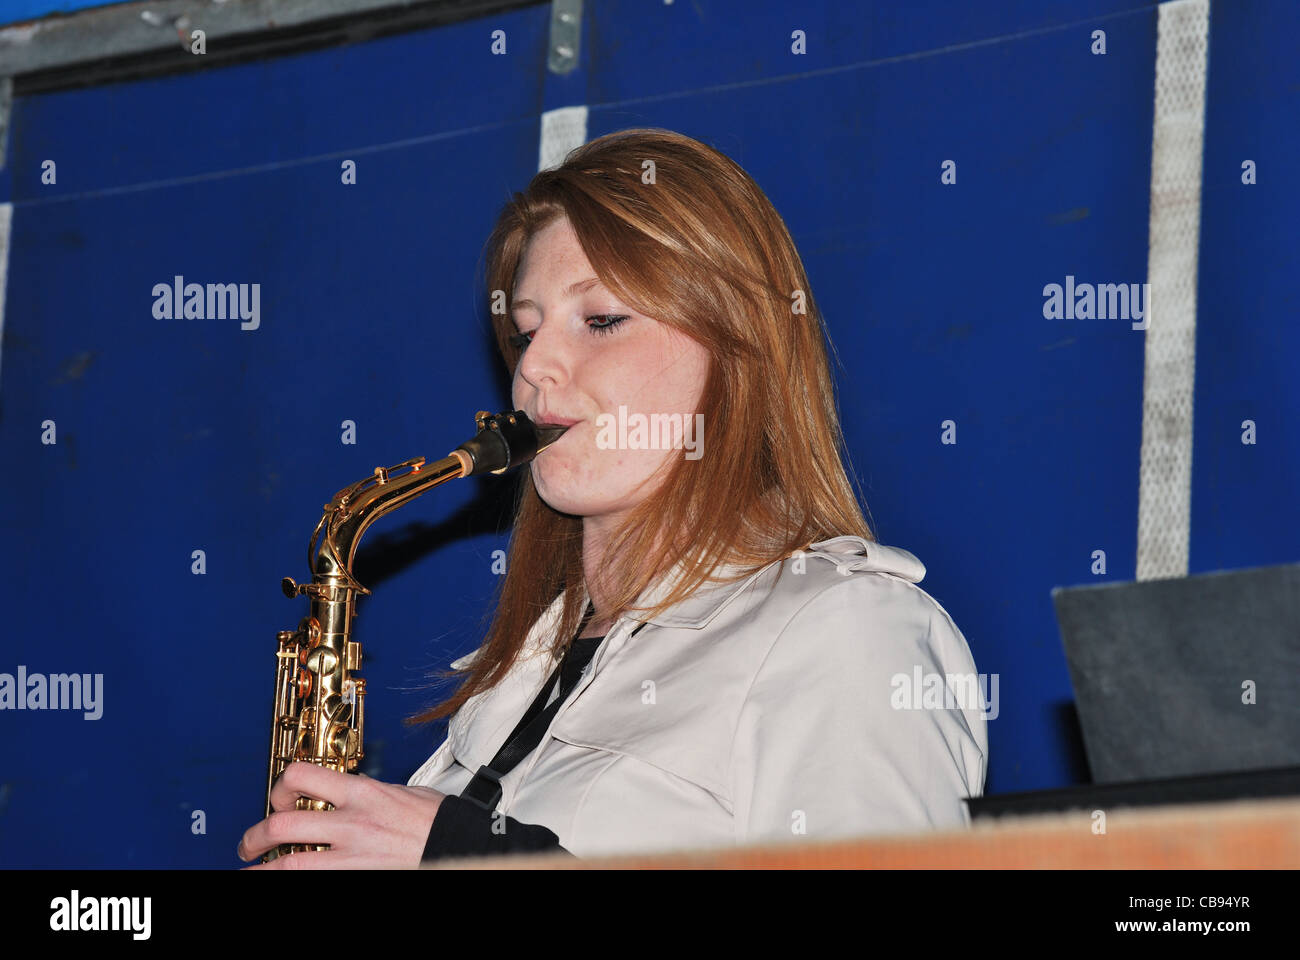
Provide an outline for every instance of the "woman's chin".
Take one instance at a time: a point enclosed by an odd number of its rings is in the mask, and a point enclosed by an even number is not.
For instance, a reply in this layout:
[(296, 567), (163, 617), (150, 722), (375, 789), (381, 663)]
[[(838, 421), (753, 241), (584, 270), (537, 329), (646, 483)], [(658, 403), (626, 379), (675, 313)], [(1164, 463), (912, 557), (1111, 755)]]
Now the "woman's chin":
[(586, 518), (599, 512), (600, 508), (585, 501), (581, 498), (576, 496), (567, 497), (562, 495), (558, 496), (548, 496), (539, 490), (539, 495), (543, 502), (554, 511), (566, 515)]
[(568, 475), (561, 476), (545, 471), (535, 471), (533, 476), (534, 486), (540, 499), (552, 509), (562, 514), (585, 517), (597, 515), (610, 507), (605, 501), (597, 502), (592, 499), (590, 488), (577, 483)]
[(582, 497), (571, 474), (553, 462), (542, 463), (540, 457), (531, 463), (533, 485), (540, 499), (555, 511), (568, 514), (576, 513), (574, 508), (581, 506)]

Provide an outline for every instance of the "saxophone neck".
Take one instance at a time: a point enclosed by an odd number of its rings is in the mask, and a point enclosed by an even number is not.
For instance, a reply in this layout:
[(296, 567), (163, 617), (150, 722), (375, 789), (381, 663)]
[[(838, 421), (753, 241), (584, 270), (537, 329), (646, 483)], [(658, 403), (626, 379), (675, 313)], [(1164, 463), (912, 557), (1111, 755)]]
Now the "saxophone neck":
[[(521, 409), (493, 415), (481, 410), (475, 417), (478, 433), (445, 457), (429, 464), (420, 456), (390, 467), (377, 467), (371, 476), (338, 492), (326, 509), (309, 546), (309, 566), (318, 585), (370, 593), (352, 577), (352, 565), (359, 540), (371, 523), (448, 480), (488, 473), (501, 474), (530, 461), (562, 436), (567, 427), (547, 425), (538, 428)], [(323, 530), (319, 554), (315, 545)]]

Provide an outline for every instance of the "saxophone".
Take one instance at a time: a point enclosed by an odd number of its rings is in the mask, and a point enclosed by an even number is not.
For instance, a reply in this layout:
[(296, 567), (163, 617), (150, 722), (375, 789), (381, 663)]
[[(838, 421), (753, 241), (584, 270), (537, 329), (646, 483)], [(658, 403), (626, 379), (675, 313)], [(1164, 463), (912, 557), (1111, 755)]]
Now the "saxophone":
[[(309, 544), (308, 559), (313, 581), (301, 584), (286, 576), (281, 590), (291, 599), (303, 594), (310, 598), (310, 612), (293, 631), (279, 631), (265, 816), (271, 816), (271, 787), (290, 762), (304, 760), (340, 772), (353, 773), (363, 754), (365, 679), (354, 676), (361, 666), (361, 645), (350, 637), (357, 595), (372, 593), (352, 576), (351, 569), (359, 539), (372, 522), (448, 480), (487, 473), (499, 474), (530, 461), (568, 429), (562, 426), (535, 426), (522, 410), (491, 415), (483, 410), (476, 415), (477, 434), (441, 460), (428, 464), (420, 456), (388, 468), (377, 467), (373, 475), (338, 492), (326, 506)], [(283, 844), (263, 855), (263, 863), (293, 852), (328, 849), (328, 845)], [(297, 810), (331, 810), (332, 803), (299, 796)]]

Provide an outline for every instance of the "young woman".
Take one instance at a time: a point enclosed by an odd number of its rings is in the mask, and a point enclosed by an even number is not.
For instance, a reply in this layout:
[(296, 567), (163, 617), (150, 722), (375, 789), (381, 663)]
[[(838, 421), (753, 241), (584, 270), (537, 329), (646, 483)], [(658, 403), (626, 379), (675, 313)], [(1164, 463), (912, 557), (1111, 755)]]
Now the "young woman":
[[(548, 849), (583, 857), (964, 826), (969, 820), (962, 798), (981, 794), (988, 762), (985, 717), (979, 697), (921, 699), (914, 682), (976, 678), (971, 652), (953, 620), (918, 586), (925, 569), (908, 551), (879, 544), (867, 525), (845, 469), (822, 321), (790, 234), (764, 194), (739, 165), (702, 143), (665, 130), (634, 129), (604, 136), (572, 152), (562, 167), (541, 173), (504, 208), (489, 244), (489, 294), (498, 345), (513, 376), (512, 403), (537, 422), (568, 426), (561, 438), (532, 462), (522, 487), (499, 604), (483, 646), (450, 665), (464, 681), (449, 700), (412, 719), (423, 723), (450, 715), (448, 738), (404, 787), (293, 763), (272, 792), (274, 814), (245, 833), (239, 855), (251, 860), (278, 843), (329, 843), (330, 850), (278, 858), (268, 867), (409, 866), (447, 856)], [(299, 794), (328, 800), (331, 812), (295, 811)]]

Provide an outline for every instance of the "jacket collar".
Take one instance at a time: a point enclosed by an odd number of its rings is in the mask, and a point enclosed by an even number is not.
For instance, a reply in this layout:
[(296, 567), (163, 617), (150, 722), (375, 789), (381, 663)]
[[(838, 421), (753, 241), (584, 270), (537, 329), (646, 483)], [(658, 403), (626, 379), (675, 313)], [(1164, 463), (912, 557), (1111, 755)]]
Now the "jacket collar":
[[(803, 558), (834, 562), (839, 571), (862, 570), (889, 573), (917, 583), (925, 576), (925, 568), (915, 556), (901, 548), (887, 546), (855, 535), (846, 535), (812, 543), (809, 550), (803, 552)], [(732, 600), (773, 567), (784, 561), (784, 557), (747, 576), (728, 583), (712, 582), (738, 576), (744, 568), (730, 564), (721, 564), (713, 574), (713, 580), (705, 582), (685, 600), (657, 616), (643, 620), (653, 625), (696, 629), (704, 627)], [(659, 603), (687, 573), (687, 565), (680, 563), (643, 593), (635, 605), (644, 609)], [(632, 612), (629, 618), (639, 621), (643, 619)]]
[[(855, 570), (882, 572), (920, 583), (926, 569), (913, 554), (901, 548), (888, 546), (853, 535), (846, 535), (812, 543), (802, 558), (835, 563), (837, 570), (845, 573)], [(660, 626), (697, 629), (705, 626), (731, 601), (782, 559), (774, 562), (747, 576), (730, 583), (706, 582), (684, 601), (655, 617), (642, 619), (634, 614), (625, 615), (624, 619)], [(524, 649), (529, 656), (547, 646), (562, 612), (563, 598), (560, 594), (535, 622), (524, 644)], [(680, 563), (666, 575), (642, 593), (635, 606), (650, 608), (659, 602), (685, 574), (686, 566)], [(741, 573), (744, 568), (724, 563), (712, 575), (719, 580)], [(463, 669), (479, 653), (479, 648), (450, 663), (453, 669)], [(590, 598), (584, 592), (583, 605)]]

